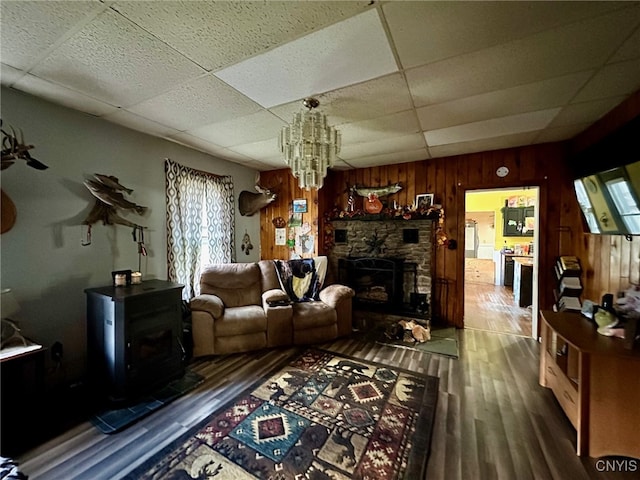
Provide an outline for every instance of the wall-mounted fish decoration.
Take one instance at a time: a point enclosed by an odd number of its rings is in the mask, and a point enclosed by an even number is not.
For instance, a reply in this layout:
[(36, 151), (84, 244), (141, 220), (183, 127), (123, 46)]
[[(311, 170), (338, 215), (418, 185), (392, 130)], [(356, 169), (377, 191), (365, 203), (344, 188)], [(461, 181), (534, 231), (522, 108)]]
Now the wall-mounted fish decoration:
[(133, 190), (125, 187), (120, 184), (118, 178), (114, 176), (111, 176), (99, 174), (94, 174), (94, 177), (98, 180), (105, 186), (114, 190), (123, 191), (128, 194), (132, 194)]
[(363, 197), (368, 197), (373, 194), (378, 197), (381, 197), (396, 193), (403, 188), (400, 183), (396, 183), (381, 187), (359, 187), (355, 186), (354, 191), (359, 195)]
[(97, 181), (88, 179), (83, 182), (84, 184), (94, 196), (103, 202), (114, 207), (124, 209), (133, 210), (142, 215), (146, 210), (146, 208), (138, 205), (125, 199), (122, 193), (115, 190), (109, 186)]
[[(94, 206), (83, 223), (89, 226), (98, 221), (102, 221), (106, 225), (118, 224), (139, 229), (145, 228), (118, 215), (117, 209), (132, 210), (141, 215), (145, 213), (147, 207), (141, 206), (126, 199), (121, 192), (132, 193), (132, 189), (127, 188), (120, 184), (118, 177), (99, 174), (94, 174), (94, 179), (86, 179), (83, 183), (96, 199)], [(90, 242), (90, 227), (87, 234), (87, 241), (82, 244), (87, 246)]]

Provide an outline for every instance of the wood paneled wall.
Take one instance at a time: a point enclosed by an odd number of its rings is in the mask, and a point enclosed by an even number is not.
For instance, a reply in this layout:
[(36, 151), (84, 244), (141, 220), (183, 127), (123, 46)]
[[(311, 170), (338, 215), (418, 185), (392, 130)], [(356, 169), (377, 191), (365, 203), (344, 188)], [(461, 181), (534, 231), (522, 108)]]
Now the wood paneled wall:
[[(553, 303), (553, 263), (559, 254), (579, 255), (585, 269), (585, 298), (598, 300), (603, 292), (614, 292), (640, 281), (640, 237), (629, 242), (620, 236), (599, 236), (584, 233), (582, 219), (573, 189), (573, 178), (569, 160), (576, 147), (568, 142), (563, 142), (499, 150), (399, 164), (343, 171), (331, 170), (320, 193), (301, 191), (287, 169), (262, 173), (262, 183), (267, 185), (279, 178), (284, 178), (279, 200), (261, 212), (261, 258), (289, 258), (288, 248), (274, 246), (274, 228), (271, 222), (274, 217), (288, 218), (289, 205), (294, 198), (308, 198), (309, 211), (302, 220), (313, 222), (314, 232), (322, 232), (322, 215), (336, 206), (343, 210), (347, 203), (347, 185), (382, 186), (397, 182), (403, 184), (403, 190), (387, 198), (402, 205), (412, 204), (418, 193), (435, 193), (435, 202), (443, 205), (445, 233), (458, 241), (458, 248), (452, 251), (440, 246), (436, 253), (435, 277), (436, 281), (435, 301), (442, 304), (435, 307), (448, 323), (463, 327), (465, 192), (469, 190), (539, 186), (539, 296), (541, 309), (550, 308)], [(629, 101), (630, 107), (616, 109), (621, 119), (633, 118), (628, 109), (637, 108), (639, 102), (636, 94)], [(495, 172), (499, 166), (508, 166), (510, 173), (501, 179)], [(321, 233), (316, 246), (316, 253), (325, 254)], [(601, 139), (596, 127), (590, 133), (594, 139)], [(588, 139), (582, 138), (576, 140), (580, 146), (589, 144)], [(611, 129), (612, 119), (606, 118), (606, 128)]]
[(277, 200), (261, 211), (260, 243), (261, 247), (260, 259), (290, 259), (290, 247), (275, 245), (275, 227), (273, 223), (274, 219), (281, 217), (288, 222), (291, 214), (292, 203), (293, 199), (307, 199), (307, 213), (303, 213), (301, 221), (310, 223), (314, 235), (316, 235), (315, 253), (319, 253), (318, 246), (319, 221), (324, 211), (319, 204), (319, 194), (324, 194), (324, 189), (307, 191), (298, 187), (298, 181), (290, 173), (289, 169), (262, 172), (260, 176), (260, 184), (278, 193)]

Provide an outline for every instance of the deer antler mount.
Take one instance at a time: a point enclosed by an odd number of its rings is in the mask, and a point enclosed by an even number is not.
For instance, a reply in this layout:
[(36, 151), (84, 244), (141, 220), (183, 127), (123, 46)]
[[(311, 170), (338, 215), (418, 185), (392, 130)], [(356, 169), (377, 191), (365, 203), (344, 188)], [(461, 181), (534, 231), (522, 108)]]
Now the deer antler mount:
[[(15, 160), (21, 159), (26, 161), (27, 166), (40, 170), (48, 169), (48, 166), (30, 156), (29, 150), (33, 149), (34, 145), (27, 145), (24, 140), (24, 135), (21, 129), (19, 138), (14, 129), (10, 125), (9, 130), (11, 133), (7, 132), (4, 128), (0, 128), (2, 135), (1, 170), (5, 170), (15, 163)], [(2, 124), (0, 119), (0, 126)]]

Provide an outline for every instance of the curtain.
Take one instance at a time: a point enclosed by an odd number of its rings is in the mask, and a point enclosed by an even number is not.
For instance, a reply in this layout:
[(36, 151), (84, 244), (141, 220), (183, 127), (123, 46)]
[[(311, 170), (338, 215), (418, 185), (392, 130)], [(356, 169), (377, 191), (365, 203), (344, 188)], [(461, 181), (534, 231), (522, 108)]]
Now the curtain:
[(184, 299), (188, 300), (199, 293), (199, 285), (200, 273), (203, 266), (212, 263), (227, 263), (235, 261), (235, 238), (234, 197), (232, 176), (218, 176), (186, 167), (167, 159), (165, 163), (167, 218), (167, 247), (168, 279), (184, 285), (182, 294)]

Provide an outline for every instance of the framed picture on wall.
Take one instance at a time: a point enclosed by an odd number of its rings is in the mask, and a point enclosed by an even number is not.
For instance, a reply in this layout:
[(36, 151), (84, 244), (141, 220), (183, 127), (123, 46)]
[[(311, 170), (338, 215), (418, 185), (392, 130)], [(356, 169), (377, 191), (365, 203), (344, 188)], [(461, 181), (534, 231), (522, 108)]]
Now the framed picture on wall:
[(434, 194), (418, 194), (415, 201), (416, 209), (427, 208), (428, 208), (432, 206), (434, 202)]
[(305, 199), (294, 199), (293, 202), (293, 212), (296, 213), (306, 213), (307, 211), (307, 200)]

